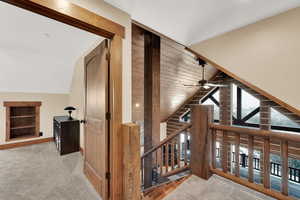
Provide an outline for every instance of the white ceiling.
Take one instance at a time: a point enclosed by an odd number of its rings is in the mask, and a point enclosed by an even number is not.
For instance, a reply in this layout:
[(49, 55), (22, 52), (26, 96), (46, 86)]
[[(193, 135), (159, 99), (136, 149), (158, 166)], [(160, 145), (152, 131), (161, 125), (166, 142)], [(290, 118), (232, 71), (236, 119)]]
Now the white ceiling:
[(300, 0), (104, 0), (107, 2), (131, 14), (133, 19), (175, 40), (181, 43), (188, 45), (201, 41), (255, 22), (260, 20), (283, 12), (295, 7), (300, 6)]
[(0, 43), (0, 92), (31, 92), (54, 93), (69, 93), (72, 77), (74, 67), (76, 62), (82, 54), (90, 48), (96, 41), (100, 40), (100, 37), (47, 18), (4, 3), (0, 1), (0, 22), (1, 32)]

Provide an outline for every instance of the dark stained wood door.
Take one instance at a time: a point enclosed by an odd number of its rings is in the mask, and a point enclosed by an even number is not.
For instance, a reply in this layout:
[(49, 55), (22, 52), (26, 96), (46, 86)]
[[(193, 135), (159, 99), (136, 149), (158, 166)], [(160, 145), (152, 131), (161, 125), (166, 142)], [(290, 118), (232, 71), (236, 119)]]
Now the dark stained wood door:
[(109, 188), (108, 181), (105, 174), (108, 173), (109, 167), (108, 157), (109, 159), (108, 150), (109, 141), (108, 134), (108, 122), (106, 118), (106, 115), (108, 111), (108, 74), (109, 66), (107, 58), (108, 50), (108, 41), (104, 40), (100, 45), (93, 50), (90, 54), (85, 57), (85, 80), (86, 84), (85, 129), (85, 135), (84, 139), (85, 143), (84, 148), (84, 172), (88, 179), (102, 198), (104, 200), (108, 199)]

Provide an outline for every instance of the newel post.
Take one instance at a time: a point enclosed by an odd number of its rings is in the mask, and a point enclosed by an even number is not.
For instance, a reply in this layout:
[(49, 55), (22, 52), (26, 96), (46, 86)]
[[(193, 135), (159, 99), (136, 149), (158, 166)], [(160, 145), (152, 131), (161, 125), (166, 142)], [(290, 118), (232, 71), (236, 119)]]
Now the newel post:
[(138, 125), (132, 123), (128, 123), (123, 125), (122, 130), (122, 138), (123, 142), (121, 156), (123, 156), (123, 198), (121, 199), (140, 200), (141, 198), (141, 179), (140, 174), (141, 170), (141, 166), (140, 143), (140, 133)]
[(209, 179), (212, 175), (210, 171), (212, 152), (211, 154), (212, 138), (211, 132), (209, 128), (209, 123), (213, 122), (213, 105), (192, 105), (191, 118), (192, 125), (191, 132), (191, 147), (190, 151), (191, 155), (190, 158), (190, 163), (191, 173), (200, 177), (204, 179)]

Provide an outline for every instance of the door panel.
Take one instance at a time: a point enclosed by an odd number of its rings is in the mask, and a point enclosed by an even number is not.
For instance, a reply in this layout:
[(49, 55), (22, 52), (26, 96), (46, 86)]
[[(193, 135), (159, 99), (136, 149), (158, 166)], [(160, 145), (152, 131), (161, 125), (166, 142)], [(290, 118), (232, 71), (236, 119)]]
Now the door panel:
[(84, 166), (84, 172), (91, 183), (102, 198), (104, 200), (108, 199), (108, 182), (106, 178), (106, 174), (108, 171), (108, 143), (109, 145), (108, 136), (108, 122), (106, 119), (106, 114), (108, 111), (108, 63), (106, 56), (108, 52), (108, 41), (104, 40), (100, 45), (93, 50), (90, 54), (85, 57), (85, 78), (86, 88), (85, 129), (85, 137)]

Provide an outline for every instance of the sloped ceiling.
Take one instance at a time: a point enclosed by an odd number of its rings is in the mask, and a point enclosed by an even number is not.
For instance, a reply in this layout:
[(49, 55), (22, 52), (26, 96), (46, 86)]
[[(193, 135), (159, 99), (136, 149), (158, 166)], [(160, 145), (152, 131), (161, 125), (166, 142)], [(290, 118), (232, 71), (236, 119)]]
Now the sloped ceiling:
[(70, 88), (74, 66), (77, 59), (98, 40), (100, 40), (100, 37), (47, 18), (4, 3), (0, 1), (0, 24), (1, 28), (0, 47), (0, 92), (31, 92), (54, 93), (68, 93)]
[(224, 1), (218, 0), (192, 0), (186, 1), (162, 0), (104, 0), (107, 2), (131, 14), (132, 18), (137, 21), (183, 44), (188, 45), (208, 39), (221, 34), (255, 22), (260, 20), (283, 12), (300, 5), (300, 0), (228, 0)]

